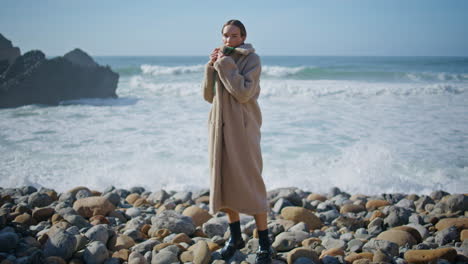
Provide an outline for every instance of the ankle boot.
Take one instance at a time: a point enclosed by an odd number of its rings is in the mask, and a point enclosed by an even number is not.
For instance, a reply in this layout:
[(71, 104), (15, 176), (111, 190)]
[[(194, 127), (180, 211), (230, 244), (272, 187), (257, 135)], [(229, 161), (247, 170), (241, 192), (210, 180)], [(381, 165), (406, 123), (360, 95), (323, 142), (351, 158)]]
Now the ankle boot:
[(269, 229), (264, 229), (266, 230), (258, 231), (259, 239), (259, 248), (256, 253), (256, 257), (255, 262), (257, 264), (271, 264), (272, 262), (272, 258), (274, 257), (275, 253), (274, 249), (271, 247), (271, 243), (268, 235)]
[(225, 246), (221, 249), (220, 253), (222, 257), (222, 259), (226, 261), (228, 260), (235, 254), (236, 250), (241, 249), (245, 246), (245, 243), (243, 239), (242, 239), (240, 227), (240, 221), (238, 221), (229, 224), (230, 232), (230, 237), (227, 242), (226, 240)]

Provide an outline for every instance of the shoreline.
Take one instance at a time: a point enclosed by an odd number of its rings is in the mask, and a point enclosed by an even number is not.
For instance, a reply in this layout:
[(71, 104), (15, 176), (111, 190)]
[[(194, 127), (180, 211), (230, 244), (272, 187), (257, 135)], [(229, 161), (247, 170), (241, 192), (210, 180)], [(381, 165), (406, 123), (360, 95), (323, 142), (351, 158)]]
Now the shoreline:
[[(49, 188), (36, 189), (30, 185), (14, 188), (0, 188), (0, 263), (99, 263), (113, 264), (122, 263), (254, 263), (255, 251), (259, 248), (254, 216), (240, 214), (242, 234), (247, 246), (237, 252), (230, 261), (221, 260), (219, 251), (229, 237), (227, 216), (221, 212), (212, 215), (208, 214), (209, 191), (205, 189), (193, 191), (179, 191), (161, 190), (150, 192), (141, 187), (122, 189), (111, 186), (102, 191), (91, 190), (83, 185), (61, 193)], [(276, 256), (273, 263), (357, 263), (413, 263), (433, 261), (439, 263), (466, 263), (468, 259), (468, 194), (451, 194), (440, 190), (424, 195), (398, 193), (373, 195), (351, 194), (334, 187), (326, 193), (311, 193), (296, 187), (284, 187), (267, 191), (270, 208), (268, 216), (269, 233)]]

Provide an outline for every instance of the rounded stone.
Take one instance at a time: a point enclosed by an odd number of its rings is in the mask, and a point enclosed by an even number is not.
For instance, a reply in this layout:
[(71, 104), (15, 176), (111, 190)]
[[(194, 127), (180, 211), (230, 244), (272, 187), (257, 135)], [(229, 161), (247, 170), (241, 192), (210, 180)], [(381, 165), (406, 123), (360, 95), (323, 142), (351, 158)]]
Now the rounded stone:
[(419, 250), (408, 250), (404, 255), (404, 259), (410, 263), (417, 263), (419, 262), (426, 263), (438, 260), (439, 259), (444, 259), (450, 261), (448, 262), (453, 262), (457, 255), (457, 251), (453, 248), (437, 248), (439, 249)]
[(401, 230), (393, 229), (382, 232), (378, 235), (376, 239), (389, 241), (395, 243), (400, 246), (410, 245), (408, 246), (411, 247), (417, 243), (416, 239), (408, 232)]
[(318, 229), (322, 227), (322, 222), (312, 211), (302, 207), (292, 206), (288, 206), (290, 207), (286, 207), (281, 210), (281, 216), (285, 219), (294, 221), (296, 224), (300, 222), (305, 222), (310, 231), (311, 230)]

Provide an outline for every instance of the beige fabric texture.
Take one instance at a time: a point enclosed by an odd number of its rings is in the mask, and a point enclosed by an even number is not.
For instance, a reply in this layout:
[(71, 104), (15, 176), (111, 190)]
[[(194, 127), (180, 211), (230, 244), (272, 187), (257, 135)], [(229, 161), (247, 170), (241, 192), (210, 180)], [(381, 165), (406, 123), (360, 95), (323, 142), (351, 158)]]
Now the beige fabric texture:
[[(208, 119), (209, 145), (210, 189), (210, 200), (209, 213), (213, 214), (225, 208), (231, 209), (243, 214), (254, 215), (260, 213), (268, 212), (269, 207), (265, 185), (262, 176), (263, 163), (260, 144), (261, 136), (262, 114), (257, 100), (260, 92), (260, 85), (261, 63), (260, 58), (251, 44), (245, 43), (235, 49), (234, 54), (220, 58), (215, 63), (208, 62), (205, 66), (204, 79), (202, 85), (203, 98), (212, 105)], [(215, 88), (215, 93), (213, 93), (213, 84)]]

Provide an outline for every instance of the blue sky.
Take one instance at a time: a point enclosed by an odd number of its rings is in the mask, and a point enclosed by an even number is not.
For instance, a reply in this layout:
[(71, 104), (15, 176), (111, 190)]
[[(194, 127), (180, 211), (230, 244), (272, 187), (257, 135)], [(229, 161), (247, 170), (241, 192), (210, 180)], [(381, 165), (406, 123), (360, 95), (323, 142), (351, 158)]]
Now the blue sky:
[(207, 55), (222, 42), (220, 30), (225, 21), (233, 18), (241, 20), (246, 25), (248, 36), (246, 42), (252, 43), (260, 55), (318, 55), (381, 56), (468, 56), (468, 1), (462, 0), (439, 1), (429, 0), (371, 0), (353, 1), (349, 0), (299, 1), (184, 1), (180, 0), (162, 1), (54, 0), (2, 0), (0, 12), (0, 32), (24, 52), (38, 48), (50, 56), (62, 55), (77, 46), (92, 55)]

